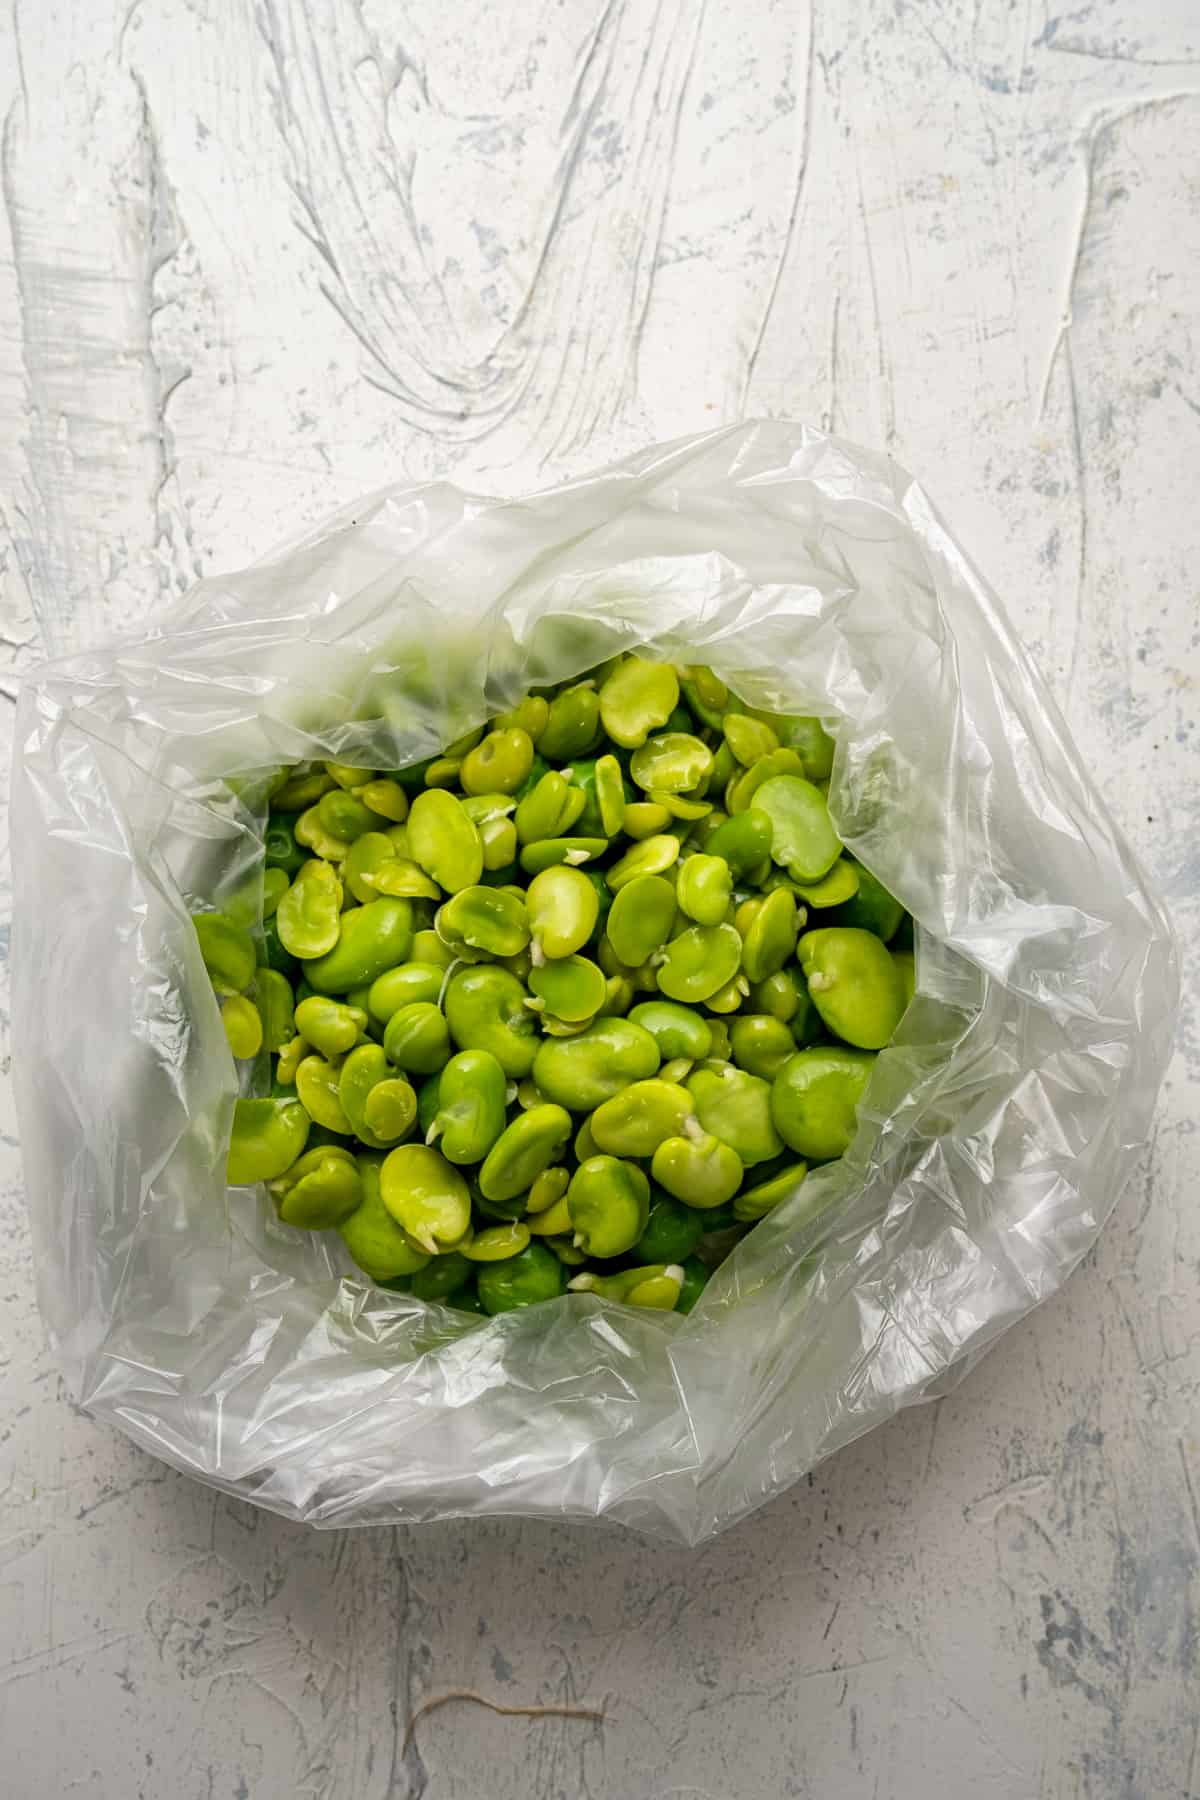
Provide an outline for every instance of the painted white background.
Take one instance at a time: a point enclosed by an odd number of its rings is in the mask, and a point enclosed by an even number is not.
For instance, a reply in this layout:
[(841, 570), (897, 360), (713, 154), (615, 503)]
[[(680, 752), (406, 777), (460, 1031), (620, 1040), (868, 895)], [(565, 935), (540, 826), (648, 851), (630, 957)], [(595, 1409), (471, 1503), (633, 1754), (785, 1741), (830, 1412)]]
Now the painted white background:
[[(779, 1797), (1118, 1800), (1200, 1795), (1200, 1237), (1197, 714), (1200, 709), (1200, 10), (1194, 0), (1084, 0), (1060, 14), (1038, 0), (243, 0), (9, 0), (0, 19), (4, 201), (0, 224), (0, 646), (4, 692), (34, 660), (142, 619), (201, 573), (237, 565), (366, 487), (439, 472), (500, 491), (569, 473), (647, 442), (750, 413), (802, 415), (893, 453), (921, 476), (1019, 624), (1193, 952), (1181, 1036), (1151, 1153), (1097, 1251), (1061, 1296), (1012, 1333), (953, 1397), (897, 1419), (738, 1530), (691, 1556), (596, 1531), (516, 1523), (318, 1536), (207, 1493), (71, 1412), (41, 1342), (10, 1096), (0, 1093), (0, 1779), (6, 1799), (205, 1800), (543, 1800), (775, 1800)], [(607, 1706), (603, 1727), (445, 1708), (403, 1749), (405, 1721), (425, 1696), (466, 1685), (508, 1703), (574, 1698)]]

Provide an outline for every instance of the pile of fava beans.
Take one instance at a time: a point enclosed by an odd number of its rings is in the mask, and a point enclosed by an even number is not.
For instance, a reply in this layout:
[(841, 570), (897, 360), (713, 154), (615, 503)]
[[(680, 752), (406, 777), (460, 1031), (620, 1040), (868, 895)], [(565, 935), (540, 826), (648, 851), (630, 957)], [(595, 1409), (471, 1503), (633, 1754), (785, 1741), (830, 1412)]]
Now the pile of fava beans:
[(843, 851), (826, 804), (833, 745), (814, 718), (770, 715), (739, 703), (712, 671), (625, 655), (555, 689), (537, 691), (427, 762), (395, 771), (316, 763), (282, 770), (271, 784), (263, 876), (248, 907), (196, 914), (195, 926), (234, 1056), (251, 1062), (259, 1097), (238, 1099), (227, 1160), (231, 1185), (265, 1183), (279, 1218), (294, 1228), (338, 1231), (353, 1262), (376, 1284), (465, 1311), (495, 1314), (582, 1290), (634, 1306), (689, 1311), (722, 1256), (817, 1165), (845, 1152), (876, 1052), (889, 1042), (913, 993), (911, 920), (877, 880)]

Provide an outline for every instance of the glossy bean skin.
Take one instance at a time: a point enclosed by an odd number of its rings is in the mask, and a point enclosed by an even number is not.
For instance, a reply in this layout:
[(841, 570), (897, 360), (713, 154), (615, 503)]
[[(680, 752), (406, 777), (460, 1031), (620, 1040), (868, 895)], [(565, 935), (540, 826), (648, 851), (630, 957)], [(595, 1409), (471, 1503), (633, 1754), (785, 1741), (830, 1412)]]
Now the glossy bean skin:
[(517, 1255), (481, 1267), (478, 1278), (478, 1291), (485, 1313), (493, 1315), (522, 1308), (559, 1297), (566, 1289), (566, 1273), (563, 1266), (550, 1250), (540, 1243), (532, 1243)]
[(598, 917), (599, 903), (595, 888), (580, 870), (566, 866), (556, 866), (535, 875), (527, 890), (526, 905), (529, 932), (534, 946), (534, 959), (566, 957), (580, 951), (591, 935)]
[(676, 892), (679, 908), (695, 922), (703, 926), (716, 926), (724, 921), (732, 892), (732, 874), (728, 863), (719, 855), (699, 853), (686, 859), (680, 865)]
[(704, 1212), (723, 1205), (733, 1197), (742, 1183), (744, 1166), (736, 1151), (711, 1134), (701, 1132), (699, 1136), (685, 1136), (666, 1139), (655, 1152), (651, 1164), (651, 1173), (657, 1185), (684, 1205)]
[(241, 1186), (274, 1179), (284, 1174), (304, 1151), (310, 1128), (310, 1119), (302, 1106), (294, 1099), (240, 1099), (236, 1102), (225, 1176), (231, 1186)]
[(770, 1083), (795, 1050), (795, 1041), (786, 1023), (768, 1014), (746, 1014), (736, 1019), (731, 1028), (731, 1048), (733, 1059), (741, 1069)]
[(431, 789), (421, 793), (412, 802), (407, 823), (408, 840), (412, 857), (432, 880), (449, 894), (457, 893), (460, 889), (478, 884), (483, 868), (483, 850), (477, 829), (459, 800), (443, 790)]
[(629, 655), (615, 667), (601, 686), (599, 694), (599, 714), (605, 730), (614, 743), (631, 750), (640, 747), (653, 730), (666, 725), (679, 699), (678, 679), (672, 666)]
[(361, 1204), (337, 1227), (347, 1250), (360, 1269), (377, 1283), (415, 1274), (430, 1261), (428, 1254), (417, 1249), (383, 1204), (380, 1180), (381, 1158), (361, 1154), (356, 1160), (361, 1186)]
[(543, 1040), (532, 1065), (535, 1082), (546, 1097), (571, 1111), (591, 1112), (631, 1082), (651, 1077), (657, 1070), (661, 1059), (653, 1035), (632, 1021), (618, 1018), (599, 1019), (577, 1036), (556, 1040)]
[(874, 1064), (874, 1055), (865, 1051), (834, 1047), (799, 1050), (781, 1069), (772, 1086), (771, 1114), (779, 1135), (788, 1146), (810, 1162), (825, 1162), (843, 1155), (851, 1143), (857, 1125), (857, 1109)]
[(707, 999), (725, 985), (737, 974), (742, 959), (742, 943), (734, 926), (722, 923), (712, 927), (694, 925), (673, 940), (667, 949), (657, 975), (660, 991), (670, 999), (693, 1004)]
[(638, 1004), (629, 1011), (629, 1020), (650, 1031), (663, 1059), (687, 1058), (698, 1061), (713, 1053), (714, 1036), (712, 1022), (696, 1009), (665, 999), (656, 999)]
[(386, 1208), (419, 1250), (434, 1255), (454, 1247), (470, 1230), (471, 1201), (468, 1186), (461, 1174), (434, 1149), (421, 1145), (407, 1145), (391, 1151), (382, 1164), (380, 1175), (382, 1200)]
[(703, 1128), (734, 1149), (747, 1167), (773, 1159), (781, 1153), (783, 1144), (772, 1118), (772, 1085), (765, 1080), (729, 1065), (719, 1074), (697, 1068), (686, 1084), (696, 1116)]
[(250, 932), (221, 913), (203, 913), (194, 916), (193, 923), (208, 974), (217, 994), (232, 995), (241, 993), (254, 979), (256, 957), (253, 939)]
[(434, 963), (412, 960), (398, 965), (378, 976), (370, 985), (367, 997), (367, 1011), (377, 1023), (384, 1026), (402, 1006), (416, 1002), (438, 1004), (446, 973), (445, 968)]
[(568, 1188), (567, 1203), (576, 1243), (588, 1255), (609, 1259), (631, 1249), (647, 1226), (650, 1184), (637, 1163), (602, 1154), (587, 1159), (578, 1168)]
[(630, 967), (637, 967), (668, 941), (678, 913), (675, 889), (670, 882), (657, 875), (646, 875), (634, 878), (620, 887), (613, 900), (606, 919), (606, 935), (620, 961)]
[(456, 1166), (481, 1162), (504, 1131), (506, 1122), (506, 1075), (497, 1060), (486, 1050), (467, 1050), (452, 1056), (440, 1073), (436, 1114), (427, 1141), (439, 1140), (440, 1152)]
[(450, 1058), (451, 1048), (450, 1032), (446, 1017), (437, 1005), (427, 1002), (413, 1002), (401, 1007), (389, 1020), (384, 1035), (384, 1049), (388, 1059), (408, 1074), (429, 1075), (441, 1070)]
[(805, 933), (797, 953), (810, 995), (829, 1032), (858, 1049), (878, 1050), (889, 1042), (906, 1008), (908, 998), (902, 976), (888, 949), (874, 933), (854, 928), (828, 927)]
[(362, 1184), (356, 1163), (349, 1151), (330, 1146), (320, 1146), (309, 1150), (281, 1177), (269, 1184), (278, 1216), (283, 1223), (305, 1230), (322, 1230), (335, 1228), (352, 1215), (362, 1201)]
[(682, 1263), (693, 1253), (705, 1230), (703, 1214), (662, 1193), (651, 1198), (646, 1227), (631, 1252), (639, 1263)]
[(570, 1139), (573, 1128), (569, 1112), (558, 1104), (546, 1103), (523, 1112), (508, 1125), (492, 1147), (483, 1163), (478, 1176), (480, 1190), (486, 1198), (496, 1201), (508, 1200), (527, 1191), (537, 1176), (560, 1156)]
[(795, 775), (779, 775), (765, 782), (754, 795), (754, 805), (772, 820), (772, 857), (800, 882), (815, 882), (825, 875), (839, 856), (842, 847), (830, 819), (824, 795), (813, 783)]
[(337, 940), (326, 954), (305, 962), (305, 978), (318, 993), (335, 994), (372, 982), (387, 969), (407, 960), (411, 947), (413, 931), (412, 901), (406, 899), (380, 898), (341, 915)]
[(682, 1087), (660, 1080), (648, 1079), (634, 1082), (595, 1109), (591, 1117), (592, 1138), (601, 1151), (624, 1157), (648, 1158), (665, 1138), (680, 1135), (693, 1111), (691, 1096)]
[(510, 1079), (519, 1081), (531, 1073), (540, 1044), (533, 1018), (524, 1004), (525, 994), (520, 982), (507, 970), (487, 966), (457, 971), (447, 983), (443, 1004), (451, 1038), (458, 1049), (482, 1049), (492, 1054)]

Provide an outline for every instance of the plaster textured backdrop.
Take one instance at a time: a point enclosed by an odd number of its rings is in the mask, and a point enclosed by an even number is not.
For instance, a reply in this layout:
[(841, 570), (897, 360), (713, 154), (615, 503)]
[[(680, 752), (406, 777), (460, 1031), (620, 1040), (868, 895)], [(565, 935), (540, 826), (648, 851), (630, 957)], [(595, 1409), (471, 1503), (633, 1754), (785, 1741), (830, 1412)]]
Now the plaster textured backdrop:
[[(1060, 13), (1039, 0), (488, 0), (10, 0), (0, 21), (4, 204), (0, 225), (0, 646), (4, 692), (33, 661), (142, 619), (204, 572), (238, 565), (366, 487), (440, 472), (499, 490), (545, 481), (642, 444), (748, 413), (801, 415), (891, 451), (924, 479), (1039, 658), (1113, 806), (1172, 905), (1190, 957), (1181, 1037), (1151, 1152), (1096, 1252), (1061, 1296), (1013, 1332), (956, 1394), (860, 1442), (756, 1518), (694, 1556), (596, 1532), (515, 1523), (317, 1536), (206, 1492), (71, 1412), (44, 1347), (33, 1299), (18, 1149), (7, 1086), (0, 1093), (0, 1724), (6, 1797), (495, 1800), (775, 1800), (779, 1795), (1098, 1800), (1200, 1795), (1200, 1209), (1200, 1096), (1197, 495), (1200, 484), (1200, 13), (1193, 0), (1086, 0)], [(463, 1685), (510, 1703), (580, 1699), (608, 1707), (608, 1722), (529, 1721), (446, 1707), (405, 1747), (405, 1720), (426, 1696)]]

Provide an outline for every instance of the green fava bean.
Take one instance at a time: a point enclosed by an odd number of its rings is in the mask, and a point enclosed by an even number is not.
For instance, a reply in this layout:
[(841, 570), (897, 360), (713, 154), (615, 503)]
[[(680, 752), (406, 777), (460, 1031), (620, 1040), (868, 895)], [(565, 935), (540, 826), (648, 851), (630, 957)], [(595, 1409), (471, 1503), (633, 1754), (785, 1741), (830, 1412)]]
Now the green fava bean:
[(490, 731), (463, 759), (460, 774), (460, 782), (465, 794), (476, 795), (494, 792), (513, 793), (522, 783), (532, 768), (534, 752), (533, 742), (527, 732), (519, 726)]
[(804, 771), (801, 759), (793, 749), (783, 747), (760, 758), (748, 768), (742, 769), (730, 755), (734, 771), (724, 790), (726, 810), (733, 816), (757, 804), (756, 795), (767, 781), (780, 776), (803, 777)]
[(728, 1065), (720, 1074), (697, 1068), (686, 1084), (696, 1115), (703, 1129), (734, 1150), (746, 1167), (769, 1160), (781, 1153), (783, 1145), (772, 1118), (772, 1088), (770, 1082)]
[(655, 1000), (639, 1003), (629, 1014), (630, 1021), (642, 1026), (653, 1035), (662, 1058), (670, 1060), (682, 1058), (701, 1060), (713, 1054), (713, 1029), (710, 1021), (690, 1008), (668, 1000)]
[(742, 950), (742, 966), (749, 982), (761, 981), (782, 968), (794, 952), (800, 922), (794, 897), (787, 888), (779, 888), (768, 894), (756, 912), (745, 935)]
[(699, 724), (720, 731), (724, 713), (730, 698), (728, 687), (711, 669), (703, 665), (693, 665), (685, 670), (681, 684), (683, 698)]
[(398, 782), (389, 778), (377, 778), (359, 787), (357, 791), (357, 798), (375, 814), (393, 823), (403, 823), (407, 817), (409, 806), (408, 796)]
[(536, 1177), (529, 1190), (526, 1207), (527, 1212), (534, 1215), (549, 1211), (566, 1194), (570, 1179), (569, 1173), (564, 1167), (547, 1167)]
[(599, 693), (599, 710), (604, 729), (616, 744), (630, 750), (639, 748), (651, 732), (666, 724), (679, 700), (678, 679), (672, 665), (652, 662), (636, 656), (629, 656), (617, 665), (605, 679)]
[(828, 780), (831, 774), (835, 749), (835, 740), (826, 733), (819, 720), (808, 716), (764, 715), (783, 744), (794, 749), (802, 760), (806, 777), (815, 782)]
[(381, 1168), (381, 1192), (385, 1208), (420, 1249), (434, 1255), (453, 1248), (470, 1230), (471, 1202), (466, 1180), (439, 1152), (423, 1145), (405, 1145), (388, 1153)]
[(416, 1096), (411, 1084), (403, 1079), (390, 1076), (374, 1084), (367, 1094), (363, 1110), (364, 1122), (362, 1135), (369, 1145), (386, 1149), (402, 1140), (412, 1129), (416, 1113)]
[(231, 1186), (243, 1186), (280, 1177), (303, 1153), (310, 1129), (310, 1118), (297, 1100), (290, 1098), (255, 1099), (239, 1098), (236, 1102), (225, 1177)]
[[(350, 1053), (341, 1065), (338, 1089), (339, 1102), (352, 1128), (370, 1148), (383, 1149), (398, 1141), (414, 1124), (416, 1116), (416, 1095), (409, 1084), (390, 1082), (391, 1071), (384, 1052), (377, 1044), (364, 1044)], [(391, 1096), (390, 1121), (396, 1128), (386, 1134), (375, 1130), (368, 1119), (368, 1103), (376, 1089), (385, 1084), (396, 1090)], [(370, 1116), (379, 1117), (377, 1108)]]
[(871, 932), (852, 928), (831, 927), (805, 933), (797, 952), (811, 998), (829, 1031), (858, 1049), (880, 1050), (890, 1040), (908, 1004), (903, 981), (887, 947)]
[(589, 959), (576, 955), (545, 963), (530, 970), (528, 985), (533, 995), (542, 1002), (542, 1010), (567, 1023), (583, 1023), (591, 1020), (605, 1004), (608, 996), (608, 984), (603, 970)]
[(745, 1071), (770, 1083), (795, 1050), (795, 1041), (786, 1023), (768, 1014), (751, 1014), (736, 1018), (731, 1027), (731, 1048), (734, 1061)]
[(591, 1116), (591, 1137), (602, 1152), (625, 1157), (648, 1158), (665, 1138), (680, 1135), (692, 1113), (691, 1097), (684, 1087), (660, 1080), (650, 1079), (632, 1083), (596, 1109)]
[(663, 834), (672, 817), (670, 809), (662, 804), (645, 801), (629, 803), (625, 808), (622, 825), (624, 832), (636, 841), (642, 841), (650, 837)]
[(575, 867), (603, 855), (608, 848), (608, 840), (573, 836), (540, 840), (525, 847), (520, 856), (520, 865), (525, 874), (536, 875), (548, 869), (562, 865)]
[(346, 790), (359, 789), (372, 781), (376, 775), (376, 771), (334, 761), (326, 761), (324, 765), (326, 772), (337, 785)]
[(282, 1177), (270, 1184), (277, 1213), (283, 1223), (305, 1230), (323, 1230), (336, 1227), (351, 1216), (361, 1202), (363, 1189), (359, 1172), (351, 1155), (339, 1149), (322, 1146), (307, 1151)]
[(367, 1016), (357, 1009), (322, 995), (312, 995), (304, 999), (296, 1006), (294, 1016), (295, 1030), (326, 1058), (334, 1058), (344, 1055), (358, 1040)]
[(576, 1171), (568, 1188), (567, 1203), (576, 1246), (588, 1255), (603, 1258), (614, 1257), (631, 1249), (647, 1226), (650, 1184), (637, 1164), (604, 1154), (589, 1158)]
[(418, 1002), (437, 1004), (445, 977), (445, 967), (427, 961), (409, 961), (387, 971), (372, 982), (368, 990), (367, 1007), (371, 1017), (379, 1024), (386, 1025), (393, 1015), (405, 1005)]
[(630, 1253), (641, 1263), (681, 1264), (692, 1254), (705, 1230), (704, 1218), (698, 1212), (663, 1194), (658, 1194), (651, 1202), (646, 1227)]
[(745, 714), (729, 711), (722, 720), (723, 734), (732, 754), (738, 763), (746, 768), (780, 747), (780, 741), (773, 729), (763, 721)]
[(383, 1204), (380, 1177), (380, 1161), (375, 1157), (361, 1156), (356, 1159), (361, 1185), (361, 1201), (356, 1210), (339, 1225), (338, 1229), (347, 1250), (357, 1265), (374, 1281), (383, 1282), (415, 1274), (430, 1262), (428, 1254), (416, 1249)]
[(626, 1270), (610, 1275), (602, 1275), (592, 1271), (584, 1271), (568, 1283), (569, 1291), (594, 1294), (600, 1298), (629, 1305), (669, 1311), (675, 1307), (681, 1290), (684, 1271), (679, 1265), (652, 1264)]
[(814, 909), (828, 909), (850, 900), (857, 894), (860, 883), (858, 868), (844, 857), (840, 857), (826, 875), (818, 882), (810, 884), (797, 884), (797, 895), (806, 905)]
[(558, 1159), (571, 1137), (572, 1123), (569, 1113), (559, 1104), (543, 1104), (523, 1112), (507, 1127), (488, 1153), (478, 1176), (480, 1192), (491, 1201), (506, 1201), (524, 1193), (542, 1171)]
[(317, 804), (317, 813), (322, 829), (332, 837), (350, 844), (359, 837), (378, 828), (380, 818), (352, 794), (340, 788), (334, 788), (323, 796)]
[(703, 1292), (711, 1275), (711, 1269), (696, 1256), (690, 1256), (682, 1263), (683, 1281), (675, 1310), (685, 1314), (690, 1313)]
[(698, 1136), (684, 1136), (668, 1139), (655, 1151), (651, 1166), (653, 1180), (670, 1195), (689, 1207), (705, 1212), (723, 1205), (737, 1192), (743, 1179), (744, 1165), (734, 1150), (713, 1135), (701, 1132)]
[(299, 816), (295, 822), (294, 831), (297, 842), (314, 852), (317, 857), (330, 862), (340, 862), (349, 851), (349, 842), (330, 833), (324, 827), (317, 807), (313, 806)]
[(295, 1035), (293, 992), (287, 977), (272, 968), (260, 968), (256, 974), (256, 992), (263, 1028), (263, 1042), (269, 1051), (276, 1052)]
[(361, 875), (360, 884), (372, 897), (384, 896), (393, 898), (438, 900), (442, 897), (440, 888), (414, 860), (394, 853), (391, 858)]
[(807, 1163), (798, 1160), (781, 1172), (763, 1182), (739, 1192), (733, 1202), (734, 1218), (741, 1223), (755, 1223), (793, 1194), (807, 1173)]
[(515, 823), (517, 836), (523, 846), (543, 840), (556, 839), (569, 835), (586, 810), (587, 794), (583, 787), (571, 785), (566, 774), (550, 769), (521, 800), (516, 808)]
[(277, 910), (280, 901), (290, 886), (289, 875), (280, 867), (266, 867), (263, 872), (262, 889), (262, 911), (264, 919), (271, 917)]
[(494, 722), (497, 729), (519, 727), (526, 731), (533, 743), (537, 744), (548, 722), (549, 716), (549, 705), (546, 699), (537, 695), (528, 695), (513, 709), (497, 716)]
[(724, 921), (732, 893), (732, 877), (730, 867), (724, 859), (714, 854), (697, 853), (680, 862), (676, 893), (680, 909), (699, 925), (712, 927)]
[(526, 908), (535, 964), (545, 958), (567, 957), (580, 950), (590, 937), (598, 919), (599, 903), (595, 889), (585, 874), (574, 868), (561, 866), (547, 869), (533, 878), (526, 893)]
[(441, 789), (427, 789), (413, 799), (407, 823), (408, 842), (412, 857), (447, 894), (478, 884), (483, 867), (483, 849), (476, 827), (458, 799)]
[(340, 1135), (351, 1135), (353, 1128), (341, 1105), (339, 1095), (340, 1073), (336, 1067), (318, 1055), (303, 1057), (296, 1070), (295, 1083), (298, 1098), (314, 1123)]
[(220, 913), (203, 913), (195, 916), (193, 922), (204, 962), (214, 988), (221, 995), (231, 995), (241, 993), (254, 978), (256, 961), (254, 941), (249, 931), (237, 925)]
[(436, 929), (443, 942), (453, 949), (469, 948), (497, 958), (517, 955), (531, 940), (524, 901), (506, 888), (493, 888), (480, 885), (463, 888), (442, 906), (437, 914)]
[(600, 703), (595, 689), (589, 684), (584, 683), (563, 690), (550, 702), (547, 721), (538, 742), (538, 754), (549, 762), (563, 764), (583, 755), (590, 749), (596, 737), (600, 718)]
[(437, 1113), (425, 1136), (427, 1143), (439, 1138), (442, 1154), (456, 1166), (481, 1162), (505, 1130), (507, 1077), (497, 1060), (488, 1051), (468, 1050), (453, 1055), (440, 1073)]
[(371, 879), (396, 858), (396, 849), (391, 839), (382, 830), (374, 829), (359, 836), (352, 844), (344, 860), (342, 870), (343, 880), (356, 900), (365, 904), (377, 898), (377, 891)]
[(454, 1042), (460, 1049), (482, 1049), (492, 1053), (510, 1080), (520, 1081), (531, 1073), (539, 1043), (533, 1018), (525, 1003), (525, 992), (520, 983), (508, 970), (490, 966), (461, 969), (450, 978), (444, 997), (445, 1016)]
[(471, 1263), (459, 1250), (436, 1255), (412, 1277), (411, 1290), (413, 1296), (427, 1303), (435, 1303), (456, 1295), (472, 1277), (474, 1271)]
[(234, 995), (226, 999), (222, 1008), (222, 1021), (229, 1046), (234, 1057), (240, 1060), (252, 1060), (262, 1047), (263, 1037), (262, 1019), (254, 1002), (242, 995)]
[(754, 796), (754, 806), (767, 814), (772, 824), (772, 856), (775, 862), (785, 867), (797, 883), (812, 883), (824, 876), (839, 856), (842, 846), (831, 822), (825, 797), (821, 790), (805, 779), (794, 775), (780, 775), (765, 781)]
[(271, 795), (272, 807), (284, 813), (298, 813), (316, 804), (323, 794), (335, 785), (333, 778), (323, 771), (294, 775)]
[(341, 916), (337, 941), (326, 954), (306, 963), (305, 978), (318, 993), (334, 994), (371, 983), (386, 970), (408, 960), (412, 942), (412, 903), (409, 899), (381, 898), (359, 907), (353, 908)]
[(659, 989), (670, 999), (691, 1003), (703, 1001), (715, 994), (737, 975), (742, 955), (742, 941), (733, 925), (720, 924), (715, 926), (691, 926), (668, 945), (658, 970)]
[(704, 848), (708, 854), (721, 857), (728, 865), (735, 879), (741, 880), (770, 856), (772, 841), (772, 825), (770, 817), (759, 808), (753, 806), (726, 819), (706, 841)]
[(797, 979), (791, 968), (783, 968), (760, 981), (752, 984), (749, 999), (755, 1012), (766, 1014), (788, 1025), (801, 1009), (802, 997)]
[(659, 804), (669, 804), (665, 796), (686, 793), (700, 785), (712, 773), (713, 753), (701, 739), (686, 733), (667, 732), (650, 738), (633, 753), (630, 762), (630, 774), (634, 782), (644, 790), (651, 790)]
[(633, 845), (606, 873), (608, 887), (614, 896), (628, 883), (643, 876), (662, 875), (677, 862), (680, 849), (680, 839), (669, 832), (649, 837)]
[(455, 960), (453, 953), (442, 942), (433, 928), (426, 928), (415, 931), (411, 951), (411, 959), (415, 962), (436, 966), (444, 971), (450, 968)]
[(614, 897), (606, 921), (606, 935), (616, 955), (627, 967), (636, 968), (668, 941), (677, 916), (676, 891), (670, 882), (660, 876), (643, 874), (620, 886)]
[(540, 1090), (551, 1101), (570, 1110), (590, 1112), (632, 1082), (655, 1075), (661, 1059), (653, 1036), (639, 1025), (623, 1018), (602, 1018), (574, 1037), (543, 1040), (533, 1063), (533, 1076)]
[(424, 1079), (417, 1089), (417, 1127), (423, 1137), (433, 1123), (439, 1109), (440, 1097), (440, 1071)]
[(291, 879), (306, 860), (306, 852), (302, 846), (297, 845), (292, 825), (288, 819), (271, 815), (264, 834), (264, 859), (267, 868), (279, 868)]
[(599, 830), (594, 834), (612, 838), (622, 829), (626, 806), (626, 788), (620, 764), (614, 755), (607, 754), (596, 759), (593, 768), (594, 802), (599, 818)]
[(483, 822), (477, 826), (480, 835), (485, 873), (494, 873), (511, 868), (516, 862), (518, 851), (518, 839), (515, 825), (511, 819), (496, 819)]
[(521, 1308), (557, 1297), (564, 1292), (566, 1284), (565, 1269), (553, 1252), (541, 1243), (530, 1243), (524, 1251), (503, 1261), (485, 1264), (480, 1268), (477, 1282), (479, 1298), (486, 1314), (493, 1315)]
[(530, 1243), (529, 1229), (522, 1221), (515, 1220), (507, 1224), (490, 1228), (476, 1235), (464, 1249), (462, 1253), (469, 1261), (482, 1263), (493, 1263), (506, 1260), (524, 1251)]
[(858, 887), (855, 894), (838, 905), (825, 923), (871, 931), (885, 943), (889, 943), (896, 935), (905, 916), (904, 909), (870, 871), (859, 865), (847, 865), (856, 868)]
[(447, 1019), (437, 1005), (427, 1002), (413, 1002), (401, 1007), (389, 1020), (384, 1034), (384, 1050), (389, 1060), (408, 1073), (428, 1075), (442, 1070), (451, 1055), (451, 1045)]
[(825, 1162), (843, 1155), (851, 1143), (856, 1127), (858, 1107), (875, 1061), (873, 1053), (832, 1047), (799, 1050), (778, 1074), (772, 1088), (772, 1116), (778, 1132), (791, 1149), (812, 1162)]
[(565, 1190), (548, 1208), (537, 1214), (526, 1219), (527, 1227), (533, 1236), (554, 1237), (571, 1232), (571, 1223)]

